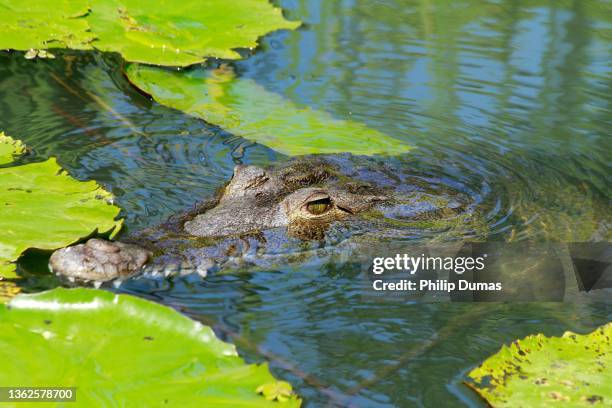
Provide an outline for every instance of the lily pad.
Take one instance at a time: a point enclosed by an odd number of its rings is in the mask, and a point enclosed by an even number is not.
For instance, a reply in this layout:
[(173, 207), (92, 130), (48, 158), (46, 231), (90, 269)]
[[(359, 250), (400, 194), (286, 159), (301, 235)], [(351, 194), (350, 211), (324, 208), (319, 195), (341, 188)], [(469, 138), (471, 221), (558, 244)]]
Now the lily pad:
[(95, 37), (90, 31), (90, 27), (85, 17), (89, 11), (89, 2), (85, 0), (57, 0), (28, 2), (17, 0), (0, 0), (0, 10), (2, 10), (2, 23), (0, 27), (0, 48), (20, 50), (55, 48), (92, 49), (91, 43)]
[(272, 401), (276, 400), (280, 402), (284, 402), (289, 400), (294, 397), (294, 393), (290, 384), (284, 381), (274, 381), (276, 382), (264, 384), (258, 387), (256, 391), (263, 396), (268, 400)]
[(547, 337), (541, 334), (533, 335), (514, 342), (509, 346), (503, 346), (501, 350), (468, 374), (472, 382), (466, 383), (485, 399), (492, 407), (537, 407), (564, 406), (589, 407), (601, 405), (609, 406), (612, 402), (612, 323), (608, 323), (589, 334), (583, 335), (567, 332), (561, 337)]
[(234, 346), (220, 341), (209, 327), (193, 321), (169, 308), (131, 296), (90, 289), (59, 289), (32, 295), (20, 295), (12, 299), (8, 306), (0, 305), (0, 359), (3, 363), (0, 372), (0, 384), (18, 384), (23, 387), (48, 385), (68, 387), (77, 387), (75, 406), (183, 406), (188, 407), (299, 406), (301, 401), (293, 394), (282, 403), (267, 400), (256, 391), (260, 385), (276, 382), (266, 365), (246, 364), (237, 354)]
[(19, 277), (16, 272), (15, 265), (15, 264), (4, 260), (0, 260), (0, 282), (4, 280), (5, 279), (16, 279)]
[(21, 289), (14, 281), (2, 280), (0, 282), (0, 303), (3, 303), (20, 293)]
[[(122, 226), (122, 220), (115, 220), (121, 209), (111, 204), (113, 196), (93, 181), (83, 182), (73, 179), (58, 165), (55, 158), (51, 158), (44, 162), (0, 168), (0, 207), (2, 211), (0, 222), (0, 277), (14, 277), (14, 262), (28, 247), (49, 250), (67, 246), (97, 231), (116, 234)], [(24, 151), (24, 146), (5, 135), (0, 141), (0, 159), (4, 159)]]
[(262, 144), (284, 154), (291, 155), (350, 152), (354, 154), (370, 155), (379, 154), (399, 154), (410, 150), (410, 146), (399, 140), (372, 129), (361, 123), (332, 117), (329, 113), (298, 105), (280, 95), (270, 92), (250, 79), (238, 78), (228, 69), (207, 70), (203, 69), (194, 69), (187, 72), (179, 72), (133, 64), (127, 68), (126, 73), (132, 83), (160, 103), (180, 110), (223, 128), (231, 133)]
[(146, 0), (51, 0), (43, 2), (26, 2), (15, 0), (0, 0), (3, 18), (0, 28), (0, 48), (22, 50), (43, 50), (49, 48), (94, 49), (120, 53), (126, 60), (161, 65), (184, 66), (202, 62), (208, 57), (236, 59), (241, 57), (234, 49), (255, 47), (259, 37), (273, 30), (296, 28), (301, 23), (284, 20), (280, 9), (274, 7), (266, 0), (209, 0), (205, 3), (195, 0), (186, 0), (179, 2), (159, 2), (153, 5)]
[(0, 165), (9, 163), (13, 162), (15, 157), (25, 153), (26, 149), (24, 144), (21, 141), (13, 139), (2, 132), (0, 132)]

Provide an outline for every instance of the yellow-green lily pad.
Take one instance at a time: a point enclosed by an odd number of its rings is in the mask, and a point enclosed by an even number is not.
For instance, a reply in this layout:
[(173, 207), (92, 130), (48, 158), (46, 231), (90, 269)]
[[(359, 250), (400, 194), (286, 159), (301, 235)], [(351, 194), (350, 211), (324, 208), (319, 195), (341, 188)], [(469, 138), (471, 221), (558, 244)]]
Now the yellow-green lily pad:
[(202, 62), (208, 57), (235, 59), (240, 58), (235, 48), (254, 48), (259, 37), (277, 29), (294, 29), (301, 23), (284, 20), (281, 10), (272, 6), (267, 0), (209, 0), (205, 2), (194, 0), (185, 0), (178, 2), (151, 2), (143, 0), (54, 0), (31, 2), (16, 0), (0, 0), (2, 23), (0, 27), (0, 48), (20, 50), (43, 50), (51, 48), (92, 49), (120, 53), (126, 60), (161, 65), (184, 66)]
[(0, 303), (3, 303), (15, 296), (21, 292), (21, 288), (17, 284), (16, 282), (9, 280), (0, 280)]
[(72, 407), (124, 406), (161, 407), (297, 407), (302, 402), (292, 393), (290, 385), (282, 394), (291, 393), (291, 398), (270, 401), (257, 393), (258, 385), (276, 382), (266, 364), (247, 364), (238, 356), (234, 346), (220, 341), (211, 329), (180, 314), (173, 309), (128, 295), (119, 295), (100, 290), (59, 288), (50, 291), (31, 295), (17, 295), (6, 305), (0, 305), (0, 384), (15, 385), (22, 387), (52, 386), (59, 387), (76, 387), (76, 402), (65, 403)]
[(38, 1), (0, 0), (0, 10), (2, 10), (2, 24), (0, 24), (0, 48), (20, 50), (55, 48), (92, 49), (91, 43), (95, 37), (90, 31), (90, 27), (85, 18), (89, 11), (89, 0), (60, 0)]
[[(14, 277), (14, 261), (28, 248), (51, 250), (69, 245), (97, 231), (114, 234), (121, 228), (122, 220), (116, 220), (121, 208), (112, 204), (112, 195), (93, 181), (84, 182), (73, 179), (58, 165), (54, 157), (43, 162), (0, 168), (0, 207), (2, 211), (0, 222), (0, 277)], [(6, 159), (24, 151), (24, 146), (5, 135), (0, 140), (0, 158)]]
[(210, 70), (204, 69), (193, 69), (186, 72), (171, 71), (132, 63), (126, 70), (127, 76), (132, 83), (160, 103), (185, 112), (218, 126), (234, 134), (262, 144), (286, 155), (299, 155), (321, 153), (336, 153), (347, 152), (364, 155), (387, 154), (392, 155), (407, 152), (411, 147), (403, 142), (360, 123), (345, 119), (334, 118), (329, 113), (298, 105), (280, 95), (271, 92), (249, 79), (235, 77), (229, 69)]
[(15, 157), (25, 153), (26, 149), (24, 144), (20, 141), (12, 138), (4, 134), (4, 132), (0, 132), (0, 165), (10, 163), (14, 161)]
[(553, 406), (576, 407), (612, 406), (612, 323), (609, 323), (588, 334), (583, 335), (567, 332), (561, 337), (547, 337), (541, 334), (533, 335), (514, 342), (486, 360), (467, 375), (471, 379), (467, 384), (486, 400), (492, 407), (549, 407)]
[(288, 401), (295, 398), (295, 395), (290, 384), (284, 381), (276, 381), (271, 383), (267, 383), (259, 386), (256, 390), (259, 394), (263, 395), (266, 400), (283, 402)]

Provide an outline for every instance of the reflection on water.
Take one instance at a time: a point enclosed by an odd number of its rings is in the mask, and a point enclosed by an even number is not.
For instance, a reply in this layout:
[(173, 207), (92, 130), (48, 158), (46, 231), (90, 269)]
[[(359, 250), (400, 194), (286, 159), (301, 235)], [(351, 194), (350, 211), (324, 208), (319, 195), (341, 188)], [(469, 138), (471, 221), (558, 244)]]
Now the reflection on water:
[(275, 159), (276, 154), (270, 150), (233, 136), (179, 112), (153, 105), (130, 87), (122, 77), (119, 60), (90, 55), (68, 56), (65, 61), (43, 60), (28, 64), (25, 59), (5, 54), (0, 56), (0, 95), (1, 129), (17, 138), (23, 139), (35, 153), (34, 160), (52, 155), (57, 156), (61, 165), (77, 178), (95, 179), (116, 195), (131, 228), (140, 228), (163, 220), (178, 209), (190, 206), (198, 199), (211, 194), (232, 175), (233, 166), (238, 163), (265, 163)]
[(501, 343), (536, 332), (559, 335), (567, 329), (586, 331), (612, 317), (609, 304), (543, 303), (504, 304), (494, 303), (411, 303), (377, 300), (364, 295), (366, 282), (352, 269), (329, 265), (314, 265), (211, 277), (203, 281), (192, 277), (169, 282), (147, 279), (130, 282), (123, 290), (170, 304), (191, 316), (212, 325), (217, 331), (237, 344), (242, 354), (258, 362), (262, 354), (271, 360), (274, 371), (298, 386), (299, 392), (315, 406), (324, 405), (331, 400), (341, 405), (368, 406), (457, 406), (457, 398), (476, 404), (461, 384), (463, 373), (499, 348)]
[(546, 2), (428, 1), (390, 1), (377, 2), (376, 7), (364, 2), (336, 1), (281, 2), (290, 16), (305, 21), (307, 26), (301, 30), (268, 37), (262, 52), (239, 64), (241, 74), (265, 83), (267, 87), (305, 104), (323, 107), (340, 116), (347, 116), (415, 145), (435, 163), (445, 162), (457, 168), (457, 177), (484, 180), (500, 214), (493, 222), (519, 240), (525, 223), (550, 237), (564, 240), (607, 239), (610, 235), (602, 220), (609, 220), (610, 178), (610, 110), (609, 33), (611, 21), (603, 2), (566, 2), (552, 5)]
[[(424, 182), (459, 191), (473, 202), (491, 239), (609, 240), (612, 144), (610, 134), (612, 84), (609, 65), (612, 14), (606, 1), (445, 1), (441, 0), (360, 2), (344, 0), (282, 0), (288, 16), (306, 22), (298, 31), (273, 33), (264, 39), (260, 50), (235, 66), (238, 73), (298, 103), (325, 110), (341, 118), (351, 118), (419, 148), (397, 159), (398, 165)], [(126, 283), (122, 290), (159, 300), (214, 326), (220, 334), (237, 343), (242, 354), (252, 360), (270, 359), (274, 372), (294, 383), (310, 405), (399, 406), (448, 406), (480, 404), (461, 384), (463, 374), (503, 343), (536, 331), (557, 336), (567, 329), (584, 332), (612, 318), (610, 302), (506, 304), (477, 304), (381, 302), (363, 297), (360, 271), (350, 266), (311, 260), (307, 264), (213, 276), (203, 280), (193, 276), (173, 280), (139, 279)], [(96, 179), (117, 195), (132, 230), (150, 225), (213, 191), (229, 178), (234, 163), (264, 163), (284, 159), (271, 150), (233, 136), (193, 118), (150, 102), (127, 85), (113, 56), (75, 55), (53, 61), (31, 61), (4, 53), (0, 57), (0, 129), (23, 140), (36, 151), (32, 161), (54, 155), (75, 177)]]

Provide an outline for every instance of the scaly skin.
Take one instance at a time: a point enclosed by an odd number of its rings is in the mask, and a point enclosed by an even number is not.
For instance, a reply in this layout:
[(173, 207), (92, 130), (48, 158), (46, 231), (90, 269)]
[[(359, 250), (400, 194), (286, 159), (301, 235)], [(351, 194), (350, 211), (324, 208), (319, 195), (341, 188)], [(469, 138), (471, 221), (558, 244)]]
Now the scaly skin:
[(135, 245), (106, 241), (94, 238), (82, 244), (57, 250), (51, 257), (50, 264), (53, 270), (64, 274), (69, 278), (87, 281), (95, 281), (100, 282), (128, 275), (142, 267), (148, 261), (151, 256), (150, 252)]
[[(290, 236), (306, 240), (323, 238), (325, 230), (331, 223), (362, 212), (389, 200), (382, 190), (365, 183), (342, 182), (338, 170), (324, 161), (311, 159), (284, 166), (279, 169), (266, 170), (255, 166), (236, 165), (232, 179), (212, 205), (206, 204), (163, 225), (146, 231), (138, 236), (128, 237), (130, 244), (92, 239), (83, 244), (61, 249), (53, 253), (50, 259), (50, 268), (56, 273), (72, 280), (102, 282), (126, 277), (141, 269), (156, 253), (163, 261), (165, 252), (164, 241), (169, 239), (179, 247), (181, 242), (187, 246), (190, 238), (211, 239), (251, 235), (273, 228), (286, 228)], [(198, 270), (207, 269), (219, 261), (219, 251), (190, 262), (192, 268)], [(223, 253), (223, 257), (231, 256), (233, 246), (228, 244), (228, 250)]]

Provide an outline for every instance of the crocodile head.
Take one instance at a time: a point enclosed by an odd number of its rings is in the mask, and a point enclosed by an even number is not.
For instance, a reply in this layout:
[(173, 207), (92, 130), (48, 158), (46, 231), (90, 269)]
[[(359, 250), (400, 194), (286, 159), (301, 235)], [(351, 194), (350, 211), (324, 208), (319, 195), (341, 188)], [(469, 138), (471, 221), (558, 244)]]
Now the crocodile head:
[[(51, 270), (62, 276), (83, 281), (106, 281), (127, 276), (138, 270), (152, 258), (154, 254), (190, 252), (191, 238), (215, 239), (261, 233), (266, 230), (286, 227), (289, 236), (303, 240), (321, 240), (330, 224), (348, 218), (389, 200), (383, 191), (368, 183), (358, 182), (343, 175), (333, 166), (321, 160), (311, 159), (294, 161), (288, 164), (267, 169), (255, 166), (239, 165), (235, 167), (231, 180), (214, 200), (178, 217), (171, 217), (174, 221), (149, 229), (143, 234), (126, 238), (130, 244), (92, 239), (83, 244), (61, 249), (53, 253), (49, 263)], [(196, 262), (201, 264), (205, 261), (203, 256)]]
[(290, 235), (304, 239), (320, 239), (327, 226), (331, 223), (362, 212), (390, 199), (382, 191), (367, 183), (358, 183), (352, 180), (343, 180), (342, 176), (332, 167), (324, 162), (315, 160), (294, 163), (280, 168), (267, 170), (256, 166), (236, 165), (231, 181), (223, 190), (216, 206), (194, 217), (184, 223), (184, 230), (189, 234), (200, 237), (214, 237), (245, 234), (278, 227), (287, 227)]

